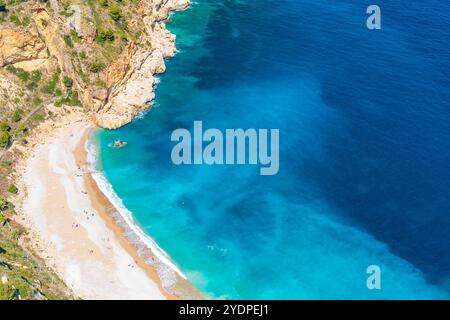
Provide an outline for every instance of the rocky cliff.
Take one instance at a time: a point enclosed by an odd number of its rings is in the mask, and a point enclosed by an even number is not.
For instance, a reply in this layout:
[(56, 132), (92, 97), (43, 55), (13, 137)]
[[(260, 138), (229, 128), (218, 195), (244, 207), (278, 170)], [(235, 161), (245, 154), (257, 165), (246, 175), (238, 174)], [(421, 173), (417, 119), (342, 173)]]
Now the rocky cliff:
[(98, 126), (109, 129), (115, 129), (128, 123), (143, 111), (151, 106), (151, 102), (155, 97), (153, 89), (155, 84), (154, 74), (165, 72), (165, 66), (164, 59), (175, 55), (176, 51), (175, 44), (176, 37), (166, 29), (165, 22), (171, 11), (184, 9), (189, 6), (189, 0), (151, 0), (141, 2), (140, 11), (145, 25), (146, 39), (150, 44), (150, 49), (139, 48), (134, 42), (130, 43), (116, 60), (106, 68), (105, 73), (107, 88), (107, 94), (99, 97), (93, 96), (94, 100), (100, 100), (93, 105), (98, 106), (93, 114), (94, 121)]
[(43, 58), (48, 58), (48, 54), (45, 50), (46, 46), (43, 40), (38, 35), (34, 29), (25, 30), (25, 31), (15, 29), (5, 28), (0, 30), (0, 67), (18, 62)]
[[(155, 74), (165, 72), (164, 59), (176, 54), (175, 41), (176, 37), (167, 30), (165, 23), (171, 11), (185, 9), (191, 3), (187, 0), (141, 0), (137, 5), (126, 9), (137, 14), (128, 17), (113, 5), (105, 1), (115, 26), (119, 26), (115, 34), (111, 28), (110, 33), (100, 30), (103, 26), (95, 27), (100, 13), (95, 11), (96, 7), (91, 7), (79, 0), (74, 4), (64, 6), (64, 2), (53, 0), (45, 7), (38, 2), (29, 6), (31, 22), (25, 29), (12, 27), (0, 28), (0, 67), (11, 65), (30, 71), (50, 61), (60, 69), (63, 75), (70, 78), (77, 95), (76, 97), (98, 126), (109, 129), (116, 129), (128, 123), (145, 110), (151, 107), (151, 103), (154, 98)], [(115, 56), (108, 51), (122, 50)], [(118, 38), (119, 34), (125, 44), (123, 48)], [(117, 44), (112, 50), (110, 43)], [(106, 41), (106, 46), (100, 41)]]

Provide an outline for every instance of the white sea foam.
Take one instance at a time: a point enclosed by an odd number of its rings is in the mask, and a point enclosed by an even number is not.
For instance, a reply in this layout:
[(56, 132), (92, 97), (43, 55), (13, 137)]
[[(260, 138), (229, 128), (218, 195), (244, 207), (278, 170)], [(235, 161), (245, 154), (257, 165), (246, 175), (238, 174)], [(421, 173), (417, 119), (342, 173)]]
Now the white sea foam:
[(186, 279), (186, 277), (176, 265), (171, 260), (167, 254), (159, 247), (155, 241), (139, 227), (132, 214), (125, 206), (121, 198), (115, 192), (112, 185), (98, 168), (98, 148), (89, 138), (85, 146), (87, 157), (88, 166), (92, 176), (99, 188), (113, 205), (125, 223), (128, 230), (132, 232), (132, 234), (126, 233), (129, 240), (135, 242), (136, 240), (150, 249), (153, 254), (166, 268), (157, 268), (158, 273), (164, 285), (172, 285), (175, 277), (170, 270), (174, 271), (179, 274), (182, 278)]

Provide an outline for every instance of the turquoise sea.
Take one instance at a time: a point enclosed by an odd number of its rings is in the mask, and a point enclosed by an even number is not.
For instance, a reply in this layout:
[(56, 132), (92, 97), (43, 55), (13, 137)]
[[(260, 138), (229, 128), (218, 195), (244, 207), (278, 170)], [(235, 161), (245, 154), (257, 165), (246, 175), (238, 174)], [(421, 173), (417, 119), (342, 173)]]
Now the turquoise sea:
[[(449, 298), (450, 287), (450, 3), (436, 0), (420, 1), (380, 0), (377, 4), (382, 8), (382, 30), (370, 31), (366, 28), (367, 1), (333, 0), (199, 0), (189, 9), (172, 15), (168, 28), (177, 35), (178, 55), (167, 62), (168, 71), (160, 77), (154, 108), (133, 123), (116, 131), (98, 131), (92, 141), (99, 145), (99, 165), (117, 195), (139, 224), (171, 258), (194, 285), (208, 297), (236, 299), (419, 299)], [(191, 129), (195, 120), (202, 120), (204, 128), (280, 128), (280, 170), (277, 176), (260, 176), (258, 166), (175, 166), (171, 161), (171, 132), (178, 128)], [(366, 268), (370, 265), (380, 265), (382, 272), (382, 290), (368, 290)], [(128, 141), (127, 148), (117, 149), (107, 146), (116, 139)]]

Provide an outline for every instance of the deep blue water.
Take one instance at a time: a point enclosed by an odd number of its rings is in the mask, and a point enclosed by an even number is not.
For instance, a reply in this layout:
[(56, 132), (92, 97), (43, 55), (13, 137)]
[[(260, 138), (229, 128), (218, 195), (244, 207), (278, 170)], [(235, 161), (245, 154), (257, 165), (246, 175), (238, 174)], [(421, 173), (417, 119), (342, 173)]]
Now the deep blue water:
[[(202, 292), (216, 298), (390, 298), (447, 298), (450, 286), (450, 5), (444, 1), (377, 1), (382, 10), (382, 30), (370, 31), (366, 28), (368, 2), (315, 0), (199, 0), (191, 9), (174, 15), (168, 26), (178, 37), (179, 54), (168, 62), (168, 72), (161, 77), (154, 108), (141, 119), (117, 131), (100, 131), (101, 161), (105, 174), (124, 203), (143, 227), (171, 257)], [(204, 128), (280, 128), (280, 173), (275, 176), (259, 176), (259, 166), (174, 166), (171, 161), (171, 132), (178, 128), (192, 128), (194, 120), (202, 120)], [(369, 291), (366, 286), (366, 267), (373, 264), (380, 265), (382, 272), (382, 290)], [(106, 146), (116, 139), (128, 141), (127, 148), (115, 149)]]

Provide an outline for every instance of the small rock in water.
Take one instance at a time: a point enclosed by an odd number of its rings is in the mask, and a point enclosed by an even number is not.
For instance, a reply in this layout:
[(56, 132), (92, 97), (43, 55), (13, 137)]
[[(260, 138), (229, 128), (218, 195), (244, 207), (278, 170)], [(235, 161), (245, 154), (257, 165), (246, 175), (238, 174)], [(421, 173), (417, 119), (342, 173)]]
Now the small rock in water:
[(121, 140), (116, 140), (115, 142), (114, 140), (113, 147), (117, 148), (121, 148), (126, 146), (127, 144), (127, 143)]

